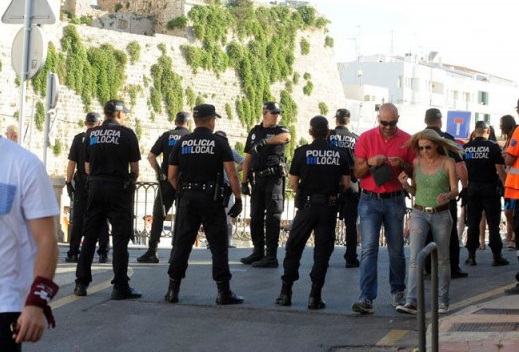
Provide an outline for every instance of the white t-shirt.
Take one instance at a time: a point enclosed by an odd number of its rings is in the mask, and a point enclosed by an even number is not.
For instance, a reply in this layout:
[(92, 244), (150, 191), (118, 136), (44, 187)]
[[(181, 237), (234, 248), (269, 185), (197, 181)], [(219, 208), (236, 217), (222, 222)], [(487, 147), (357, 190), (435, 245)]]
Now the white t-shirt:
[(59, 209), (53, 188), (44, 166), (36, 156), (22, 147), (6, 138), (0, 137), (0, 313), (7, 312), (21, 312), (27, 295), (33, 280), (34, 265), (36, 246), (26, 220), (35, 219), (58, 215)]

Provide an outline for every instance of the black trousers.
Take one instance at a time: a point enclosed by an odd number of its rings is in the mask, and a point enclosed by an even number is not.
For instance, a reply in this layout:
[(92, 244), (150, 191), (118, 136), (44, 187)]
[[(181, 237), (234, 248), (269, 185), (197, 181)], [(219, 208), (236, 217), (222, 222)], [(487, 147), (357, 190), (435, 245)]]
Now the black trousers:
[(343, 211), (342, 213), (346, 230), (346, 244), (345, 242), (346, 250), (344, 256), (346, 262), (353, 262), (357, 260), (357, 247), (358, 243), (357, 236), (357, 225), (359, 197), (359, 193), (348, 194), (344, 199)]
[(0, 351), (5, 352), (21, 352), (21, 344), (16, 344), (14, 339), (12, 337), (13, 333), (11, 331), (10, 327), (11, 323), (16, 322), (19, 316), (20, 316), (20, 312), (8, 312), (4, 313), (0, 313)]
[(134, 192), (133, 189), (124, 189), (122, 182), (110, 180), (94, 180), (89, 182), (89, 189), (87, 206), (84, 229), (85, 235), (76, 271), (76, 283), (81, 283), (87, 285), (92, 281), (91, 266), (95, 249), (95, 245), (98, 233), (108, 218), (112, 226), (113, 250), (113, 259), (112, 263), (114, 274), (113, 284), (115, 289), (124, 289), (128, 287), (128, 244), (130, 239), (132, 228), (132, 212)]
[(222, 200), (214, 201), (212, 197), (201, 191), (184, 191), (178, 202), (177, 215), (175, 221), (175, 241), (171, 256), (171, 262), (168, 271), (170, 278), (174, 280), (180, 280), (184, 278), (188, 265), (188, 261), (193, 245), (195, 242), (200, 226), (203, 225), (205, 234), (210, 246), (210, 250), (212, 255), (212, 276), (215, 281), (229, 281), (232, 276), (229, 269), (228, 258), (228, 242), (226, 216)]
[(286, 246), (286, 255), (283, 263), (284, 271), (282, 277), (282, 281), (291, 283), (299, 279), (299, 270), (301, 256), (312, 231), (314, 231), (315, 244), (313, 257), (314, 263), (310, 275), (313, 285), (320, 287), (324, 286), (329, 260), (334, 248), (337, 209), (326, 204), (318, 205), (313, 203), (311, 206), (298, 210), (295, 216)]
[(165, 220), (162, 208), (165, 207), (165, 213), (167, 214), (171, 208), (174, 202), (175, 198), (175, 191), (169, 182), (158, 181), (161, 182), (162, 194), (162, 204), (158, 195), (155, 199), (153, 209), (153, 220), (150, 233), (149, 244), (149, 248), (156, 249), (160, 240), (161, 235), (163, 230), (164, 220)]
[(279, 240), (281, 217), (284, 206), (284, 179), (280, 176), (274, 175), (268, 177), (256, 178), (251, 191), (251, 221), (250, 225), (251, 237), (255, 251), (263, 254), (265, 245), (267, 249), (267, 255), (276, 256)]
[[(510, 208), (513, 209), (513, 229), (516, 235), (519, 234), (519, 201), (515, 199), (511, 199), (510, 202), (511, 203)], [(516, 236), (515, 245), (515, 247), (518, 254), (518, 261), (519, 259), (519, 240)]]
[(501, 218), (501, 207), (500, 196), (496, 194), (495, 196), (481, 196), (479, 195), (469, 196), (467, 207), (467, 222), (468, 226), (467, 235), (467, 242), (466, 247), (471, 254), (475, 253), (480, 244), (479, 237), (480, 232), (479, 227), (481, 220), (483, 211), (485, 211), (489, 230), (489, 245), (494, 254), (501, 254), (503, 245), (499, 231), (499, 227)]
[[(84, 183), (76, 179), (74, 197), (72, 209), (70, 229), (69, 251), (67, 253), (68, 257), (79, 254), (80, 250), (81, 239), (83, 235), (85, 213), (86, 211), (88, 197), (88, 193)], [(108, 223), (106, 220), (99, 233), (99, 248), (97, 252), (100, 255), (109, 253), (109, 236)]]

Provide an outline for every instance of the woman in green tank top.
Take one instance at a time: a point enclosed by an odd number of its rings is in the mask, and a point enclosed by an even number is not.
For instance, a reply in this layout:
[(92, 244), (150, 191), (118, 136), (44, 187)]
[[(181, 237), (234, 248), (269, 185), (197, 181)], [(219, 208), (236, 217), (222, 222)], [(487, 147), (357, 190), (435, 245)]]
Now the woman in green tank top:
[(461, 154), (462, 150), (457, 144), (441, 137), (433, 130), (427, 129), (413, 135), (404, 147), (413, 148), (418, 155), (413, 162), (413, 174), (408, 184), (409, 175), (403, 172), (399, 175), (399, 180), (405, 189), (415, 197), (415, 203), (410, 220), (410, 257), (407, 289), (406, 304), (397, 306), (396, 310), (401, 313), (416, 314), (417, 308), (416, 282), (417, 276), (417, 255), (424, 248), (427, 234), (431, 231), (438, 250), (439, 278), (439, 313), (448, 313), (449, 305), (450, 267), (449, 248), (450, 234), (453, 220), (449, 211), (449, 199), (455, 199), (458, 194), (458, 183), (454, 160), (448, 156), (448, 151), (453, 151)]

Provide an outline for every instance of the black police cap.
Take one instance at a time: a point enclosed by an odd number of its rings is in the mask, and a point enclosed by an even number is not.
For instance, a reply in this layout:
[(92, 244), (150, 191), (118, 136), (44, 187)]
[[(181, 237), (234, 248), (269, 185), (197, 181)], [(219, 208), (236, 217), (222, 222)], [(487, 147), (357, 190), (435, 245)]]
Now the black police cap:
[(99, 113), (95, 112), (88, 112), (85, 118), (85, 122), (90, 123), (94, 123), (99, 122), (101, 121), (101, 117)]
[(265, 102), (262, 109), (270, 111), (272, 113), (281, 113), (282, 111), (280, 104), (276, 102)]
[(123, 101), (119, 100), (110, 100), (105, 104), (104, 109), (104, 113), (107, 114), (112, 114), (112, 113), (120, 111), (125, 113), (129, 113), (130, 111), (125, 105)]
[(222, 117), (218, 114), (217, 114), (215, 110), (215, 106), (210, 104), (200, 104), (202, 105), (195, 106), (193, 112), (194, 119), (195, 118), (199, 118), (212, 117), (217, 116), (215, 117), (221, 118)]

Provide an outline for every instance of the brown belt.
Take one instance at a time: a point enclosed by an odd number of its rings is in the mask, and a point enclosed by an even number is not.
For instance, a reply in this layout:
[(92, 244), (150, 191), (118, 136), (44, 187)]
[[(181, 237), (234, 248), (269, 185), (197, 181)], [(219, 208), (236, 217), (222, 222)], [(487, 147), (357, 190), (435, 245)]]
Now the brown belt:
[(422, 211), (426, 213), (436, 213), (444, 211), (449, 209), (449, 203), (448, 203), (435, 207), (426, 207), (419, 205), (415, 204), (414, 206), (414, 210), (415, 209)]

